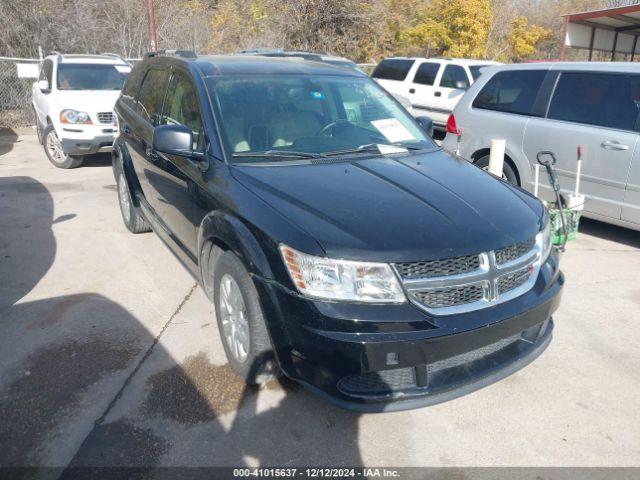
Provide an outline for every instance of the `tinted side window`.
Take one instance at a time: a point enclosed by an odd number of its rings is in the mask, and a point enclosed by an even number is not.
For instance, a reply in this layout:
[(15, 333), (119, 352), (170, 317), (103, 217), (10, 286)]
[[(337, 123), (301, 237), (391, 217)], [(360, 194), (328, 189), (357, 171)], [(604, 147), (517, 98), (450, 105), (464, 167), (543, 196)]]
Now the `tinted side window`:
[(128, 101), (133, 102), (139, 90), (141, 82), (145, 72), (145, 68), (141, 65), (138, 65), (133, 68), (131, 72), (128, 76), (126, 80), (121, 93), (122, 97), (126, 98)]
[[(440, 81), (440, 86), (444, 88), (469, 88), (469, 81), (466, 73), (463, 67), (456, 65), (452, 65), (450, 64), (446, 66)], [(460, 82), (460, 86), (456, 85)]]
[(138, 98), (139, 105), (138, 110), (141, 116), (154, 125), (158, 124), (158, 119), (161, 112), (163, 100), (164, 100), (165, 90), (168, 73), (164, 70), (154, 69), (149, 69), (146, 75), (141, 86)]
[(202, 123), (198, 101), (197, 93), (193, 84), (186, 74), (180, 72), (175, 72), (170, 81), (167, 91), (167, 95), (161, 121), (162, 124), (177, 124), (186, 126), (193, 132), (193, 149), (201, 151)]
[(413, 82), (424, 85), (431, 86), (434, 84), (436, 76), (440, 67), (440, 63), (431, 63), (425, 62), (420, 65), (414, 77)]
[(547, 72), (546, 70), (522, 70), (518, 71), (503, 71), (495, 74), (482, 89), (474, 100), (472, 106), (478, 108), (525, 115), (530, 115), (538, 92)]
[(548, 118), (626, 130), (634, 130), (640, 103), (640, 76), (636, 75), (570, 72), (562, 74), (557, 84), (549, 107)]
[(53, 62), (50, 60), (45, 60), (43, 63), (38, 80), (47, 80), (49, 88), (50, 90), (52, 86), (52, 82)]
[(382, 79), (403, 81), (405, 79), (415, 60), (407, 59), (387, 59), (380, 62), (372, 74), (372, 77)]

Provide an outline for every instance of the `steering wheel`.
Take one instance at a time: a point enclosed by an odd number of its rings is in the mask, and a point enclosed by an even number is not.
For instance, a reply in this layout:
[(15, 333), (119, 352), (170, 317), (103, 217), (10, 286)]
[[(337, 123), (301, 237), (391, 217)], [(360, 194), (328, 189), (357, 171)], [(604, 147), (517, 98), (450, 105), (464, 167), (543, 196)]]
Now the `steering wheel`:
[(323, 136), (329, 136), (326, 134), (330, 133), (330, 136), (333, 136), (336, 129), (344, 130), (346, 128), (355, 127), (352, 123), (345, 119), (339, 119), (326, 125), (319, 130), (315, 135), (316, 137)]

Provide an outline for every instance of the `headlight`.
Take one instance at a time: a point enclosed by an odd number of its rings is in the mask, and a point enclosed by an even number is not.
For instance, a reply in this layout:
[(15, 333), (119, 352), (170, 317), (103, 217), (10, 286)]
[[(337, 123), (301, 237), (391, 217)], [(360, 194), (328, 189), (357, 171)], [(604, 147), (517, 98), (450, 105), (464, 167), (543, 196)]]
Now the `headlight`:
[(551, 234), (551, 224), (549, 214), (545, 211), (543, 222), (543, 226), (538, 235), (539, 239), (539, 243), (541, 248), (541, 265), (546, 261), (550, 254), (552, 249)]
[(89, 113), (74, 110), (72, 109), (66, 109), (60, 112), (60, 119), (61, 123), (78, 124), (90, 124), (92, 123), (88, 114)]
[(299, 292), (307, 296), (320, 299), (378, 303), (401, 303), (405, 301), (405, 295), (390, 265), (382, 263), (370, 263), (332, 259), (304, 254), (284, 245), (280, 245), (280, 251), (287, 269), (292, 280)]

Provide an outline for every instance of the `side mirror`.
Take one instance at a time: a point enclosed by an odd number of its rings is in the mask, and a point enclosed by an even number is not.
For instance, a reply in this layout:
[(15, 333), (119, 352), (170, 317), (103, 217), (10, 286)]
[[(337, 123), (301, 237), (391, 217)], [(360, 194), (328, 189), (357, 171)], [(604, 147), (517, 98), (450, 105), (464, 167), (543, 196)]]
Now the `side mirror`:
[(465, 90), (469, 88), (469, 86), (468, 82), (459, 80), (455, 82), (455, 88), (458, 89), (463, 89)]
[(43, 79), (44, 80), (40, 80), (37, 82), (37, 86), (40, 91), (44, 93), (49, 93), (50, 91), (49, 85), (48, 81)]
[(433, 130), (434, 132), (433, 122), (431, 118), (427, 116), (421, 116), (414, 118), (417, 122), (426, 133), (431, 137), (433, 137)]
[(193, 133), (189, 128), (183, 125), (162, 125), (154, 128), (152, 145), (154, 150), (166, 154), (194, 158), (199, 159), (203, 158), (203, 154), (193, 150)]

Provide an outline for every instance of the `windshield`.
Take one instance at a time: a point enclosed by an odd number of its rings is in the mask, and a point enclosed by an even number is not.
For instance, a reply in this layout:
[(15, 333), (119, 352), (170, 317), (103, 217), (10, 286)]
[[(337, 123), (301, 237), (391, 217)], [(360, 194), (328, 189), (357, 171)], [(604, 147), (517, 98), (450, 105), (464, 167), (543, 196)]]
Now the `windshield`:
[(367, 151), (377, 144), (392, 145), (410, 148), (434, 148), (435, 144), (406, 111), (386, 92), (367, 77), (311, 76), (254, 76), (226, 78), (208, 78), (208, 87), (221, 119), (222, 132), (227, 149), (236, 162), (274, 161), (270, 157), (293, 158), (297, 156), (317, 156), (363, 150)]
[(121, 90), (127, 75), (130, 71), (131, 67), (124, 65), (98, 64), (62, 64), (58, 66), (57, 81), (57, 86), (59, 90)]

